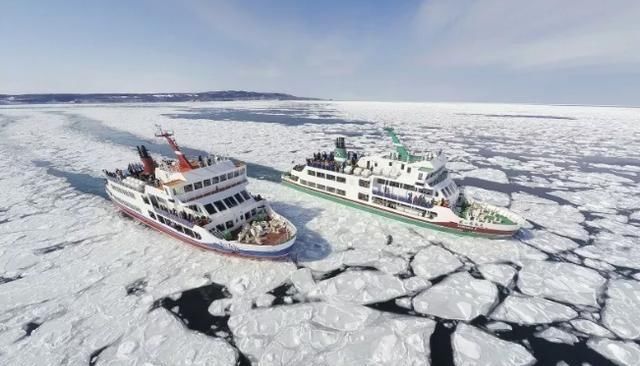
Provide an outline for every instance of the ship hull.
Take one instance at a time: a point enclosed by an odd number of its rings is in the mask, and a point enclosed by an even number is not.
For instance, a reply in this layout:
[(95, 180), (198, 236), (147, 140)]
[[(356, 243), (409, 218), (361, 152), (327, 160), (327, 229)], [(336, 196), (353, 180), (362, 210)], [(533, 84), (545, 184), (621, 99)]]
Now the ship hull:
[(518, 227), (506, 228), (504, 230), (474, 227), (468, 226), (455, 222), (445, 222), (429, 221), (416, 218), (397, 212), (380, 208), (373, 205), (362, 202), (355, 201), (345, 197), (341, 197), (307, 187), (303, 186), (284, 177), (283, 176), (282, 183), (287, 186), (297, 190), (303, 192), (351, 207), (355, 208), (377, 215), (397, 220), (405, 223), (422, 227), (461, 235), (497, 238), (507, 238), (513, 236), (519, 229)]
[(180, 234), (156, 222), (150, 218), (112, 200), (113, 204), (124, 213), (128, 216), (152, 228), (179, 240), (204, 250), (213, 251), (227, 255), (231, 255), (257, 259), (282, 259), (288, 257), (293, 247), (296, 238), (294, 237), (286, 242), (273, 247), (273, 251), (263, 247), (258, 250), (254, 250), (247, 248), (247, 244), (220, 240), (216, 241), (199, 241)]

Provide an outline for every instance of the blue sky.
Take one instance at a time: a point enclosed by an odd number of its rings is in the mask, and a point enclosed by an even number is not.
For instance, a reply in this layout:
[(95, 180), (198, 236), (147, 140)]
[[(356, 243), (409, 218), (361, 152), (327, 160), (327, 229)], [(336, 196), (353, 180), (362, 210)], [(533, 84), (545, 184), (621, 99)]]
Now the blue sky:
[(71, 0), (49, 1), (0, 1), (0, 93), (71, 92), (168, 92), (234, 89), (287, 92), (297, 95), (339, 99), (427, 101), (477, 101), (640, 105), (640, 0), (597, 1), (593, 0), (536, 1), (510, 0), (304, 1), (161, 1), (145, 0), (79, 1)]

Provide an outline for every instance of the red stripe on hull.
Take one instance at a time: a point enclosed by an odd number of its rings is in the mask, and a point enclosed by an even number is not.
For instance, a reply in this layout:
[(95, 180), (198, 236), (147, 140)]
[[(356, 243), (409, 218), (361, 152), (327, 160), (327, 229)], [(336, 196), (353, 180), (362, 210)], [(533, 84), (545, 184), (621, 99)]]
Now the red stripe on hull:
[(156, 230), (173, 237), (202, 250), (211, 251), (224, 255), (256, 260), (280, 260), (288, 256), (286, 255), (279, 257), (260, 257), (244, 255), (240, 253), (225, 252), (211, 248), (187, 238), (181, 236), (157, 224), (153, 221), (126, 207), (114, 201), (112, 201), (122, 212), (135, 219)]
[(469, 232), (476, 232), (491, 235), (507, 236), (511, 236), (515, 234), (518, 230), (508, 230), (508, 231), (492, 229), (478, 228), (468, 228), (464, 226), (460, 226), (459, 224), (452, 222), (445, 222), (447, 223), (439, 222), (433, 222), (434, 224), (457, 230)]

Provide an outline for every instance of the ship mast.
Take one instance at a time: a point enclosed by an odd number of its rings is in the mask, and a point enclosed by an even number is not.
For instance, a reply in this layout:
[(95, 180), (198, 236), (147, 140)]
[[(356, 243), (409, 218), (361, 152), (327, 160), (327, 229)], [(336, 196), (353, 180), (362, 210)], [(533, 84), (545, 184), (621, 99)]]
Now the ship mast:
[(176, 155), (178, 162), (178, 170), (181, 172), (185, 172), (193, 169), (193, 167), (180, 149), (175, 140), (172, 136), (175, 134), (171, 131), (163, 130), (161, 126), (157, 125), (159, 131), (154, 135), (157, 137), (164, 137)]

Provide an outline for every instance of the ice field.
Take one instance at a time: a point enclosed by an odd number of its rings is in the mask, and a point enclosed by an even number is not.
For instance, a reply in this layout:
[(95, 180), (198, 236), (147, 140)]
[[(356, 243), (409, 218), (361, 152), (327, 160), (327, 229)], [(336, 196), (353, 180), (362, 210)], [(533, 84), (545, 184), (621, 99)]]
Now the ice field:
[[(258, 101), (160, 104), (1, 106), (0, 118), (0, 365), (564, 365), (640, 365), (640, 109), (631, 108), (524, 105)], [(134, 145), (145, 144), (154, 156), (171, 156), (163, 142), (153, 137), (155, 123), (176, 131), (177, 142), (191, 155), (213, 150), (248, 162), (251, 192), (268, 197), (276, 210), (297, 225), (299, 236), (290, 261), (255, 261), (202, 251), (148, 228), (120, 214), (105, 196), (101, 170), (125, 167), (138, 158)], [(346, 136), (348, 147), (374, 153), (393, 148), (380, 128), (393, 125), (409, 147), (444, 149), (456, 181), (476, 198), (509, 208), (529, 220), (526, 227), (512, 240), (493, 240), (461, 236), (410, 226), (295, 191), (277, 183), (279, 173), (318, 150), (332, 150), (335, 137)]]

